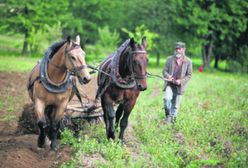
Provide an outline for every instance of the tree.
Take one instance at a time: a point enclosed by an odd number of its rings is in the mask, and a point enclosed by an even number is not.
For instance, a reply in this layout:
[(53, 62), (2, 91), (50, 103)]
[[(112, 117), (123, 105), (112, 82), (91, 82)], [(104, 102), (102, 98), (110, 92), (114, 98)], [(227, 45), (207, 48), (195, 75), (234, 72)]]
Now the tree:
[(37, 32), (47, 31), (47, 25), (51, 27), (56, 26), (59, 22), (63, 25), (66, 24), (66, 21), (72, 19), (71, 15), (68, 11), (69, 3), (63, 0), (55, 0), (51, 1), (45, 0), (34, 0), (36, 1), (28, 0), (17, 1), (15, 0), (6, 0), (1, 4), (0, 9), (2, 17), (0, 23), (1, 31), (24, 34), (24, 42), (23, 47), (22, 54), (27, 54), (28, 48), (32, 51), (32, 40)]
[(112, 32), (110, 31), (108, 26), (106, 26), (102, 28), (98, 28), (98, 34), (99, 38), (94, 45), (91, 45), (89, 44), (85, 46), (86, 50), (86, 53), (95, 55), (95, 60), (102, 59), (104, 58), (115, 51), (120, 41), (119, 33), (118, 33), (115, 31)]
[(91, 43), (91, 44), (95, 43), (98, 39), (98, 29), (107, 26), (109, 26), (110, 31), (112, 31), (116, 30), (120, 32), (121, 24), (125, 23), (125, 17), (126, 13), (123, 10), (127, 4), (123, 1), (101, 0), (93, 0), (87, 1), (77, 0), (73, 0), (75, 1), (70, 1), (70, 8), (72, 9), (72, 13), (74, 18), (74, 20), (78, 20), (77, 24), (72, 24), (67, 26), (67, 30), (65, 31), (73, 30), (75, 34), (75, 32), (80, 32), (84, 38), (84, 42), (82, 43)]
[(168, 0), (145, 0), (147, 1), (139, 0), (134, 0), (136, 1), (131, 1), (128, 9), (130, 17), (129, 19), (129, 23), (133, 23), (126, 27), (129, 31), (133, 32), (137, 31), (135, 29), (141, 25), (145, 25), (146, 29), (153, 33), (153, 34), (157, 36), (152, 40), (152, 45), (148, 40), (148, 46), (153, 45), (149, 51), (152, 55), (156, 55), (157, 65), (159, 65), (160, 61), (160, 55), (164, 55), (164, 54), (168, 55), (171, 54), (171, 46), (175, 41), (174, 37), (174, 33), (169, 30), (173, 30), (174, 29), (169, 29), (170, 24), (168, 12), (168, 8), (170, 8), (170, 6), (168, 6)]
[[(210, 66), (211, 56), (216, 44), (220, 43), (225, 44), (226, 42), (227, 46), (230, 42), (234, 42), (236, 38), (240, 36), (240, 34), (246, 30), (247, 24), (247, 18), (245, 14), (247, 10), (248, 2), (246, 1), (231, 1), (227, 0), (219, 1), (202, 1), (204, 0), (197, 1), (193, 0), (189, 1), (178, 0), (170, 2), (171, 8), (171, 13), (173, 13), (173, 19), (176, 24), (174, 26), (181, 30), (181, 32), (187, 33), (188, 36), (192, 38), (199, 38), (199, 41), (202, 46), (202, 56), (204, 67), (208, 68)], [(228, 55), (228, 52), (224, 53)]]
[(154, 48), (156, 47), (156, 43), (154, 43), (154, 41), (157, 37), (158, 39), (158, 34), (154, 33), (150, 31), (143, 25), (142, 25), (140, 26), (139, 26), (135, 28), (135, 32), (132, 32), (128, 30), (125, 28), (122, 29), (123, 32), (127, 33), (130, 38), (134, 38), (136, 42), (141, 42), (141, 39), (145, 36), (146, 36), (146, 40), (149, 45), (147, 46), (147, 50), (150, 51)]

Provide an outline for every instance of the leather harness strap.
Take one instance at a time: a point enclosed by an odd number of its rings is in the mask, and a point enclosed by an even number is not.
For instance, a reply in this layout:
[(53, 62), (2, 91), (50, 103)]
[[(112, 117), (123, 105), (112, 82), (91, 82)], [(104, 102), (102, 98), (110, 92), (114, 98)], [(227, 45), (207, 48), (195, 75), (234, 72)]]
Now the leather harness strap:
[(72, 78), (73, 72), (76, 76), (77, 75), (78, 71), (82, 69), (87, 68), (87, 66), (83, 65), (83, 66), (72, 68), (74, 69), (70, 72), (67, 72), (67, 75), (65, 79), (62, 83), (58, 84), (53, 83), (49, 78), (47, 72), (47, 68), (48, 62), (57, 68), (66, 68), (64, 67), (53, 64), (50, 58), (54, 53), (54, 48), (57, 48), (62, 46), (66, 41), (60, 41), (62, 42), (55, 43), (50, 47), (49, 47), (44, 56), (41, 62), (38, 62), (39, 65), (40, 63), (40, 74), (33, 80), (31, 81), (30, 79), (28, 86), (28, 90), (31, 91), (33, 90), (34, 83), (39, 80), (40, 82), (48, 92), (55, 93), (62, 93), (66, 91), (70, 85), (72, 85), (72, 89), (75, 93), (81, 104), (83, 106), (82, 101), (80, 93), (76, 85), (76, 80), (75, 82)]

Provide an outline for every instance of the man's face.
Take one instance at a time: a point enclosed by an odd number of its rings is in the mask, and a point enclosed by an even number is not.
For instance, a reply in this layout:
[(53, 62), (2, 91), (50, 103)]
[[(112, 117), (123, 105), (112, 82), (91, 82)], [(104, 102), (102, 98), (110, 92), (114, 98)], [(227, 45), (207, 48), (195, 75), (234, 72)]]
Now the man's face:
[(185, 52), (185, 48), (176, 48), (175, 50), (177, 58), (178, 57), (183, 56)]
[(184, 53), (185, 49), (186, 48), (176, 48), (176, 50), (175, 48), (176, 52), (181, 54)]

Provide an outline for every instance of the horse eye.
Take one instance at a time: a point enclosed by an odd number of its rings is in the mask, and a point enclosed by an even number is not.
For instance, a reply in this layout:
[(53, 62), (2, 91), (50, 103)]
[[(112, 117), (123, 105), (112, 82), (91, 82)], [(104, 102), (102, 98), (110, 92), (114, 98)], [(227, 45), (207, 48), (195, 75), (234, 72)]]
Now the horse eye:
[(77, 59), (73, 56), (71, 56), (72, 60), (76, 61), (75, 60)]
[(146, 61), (149, 62), (149, 59), (147, 57)]

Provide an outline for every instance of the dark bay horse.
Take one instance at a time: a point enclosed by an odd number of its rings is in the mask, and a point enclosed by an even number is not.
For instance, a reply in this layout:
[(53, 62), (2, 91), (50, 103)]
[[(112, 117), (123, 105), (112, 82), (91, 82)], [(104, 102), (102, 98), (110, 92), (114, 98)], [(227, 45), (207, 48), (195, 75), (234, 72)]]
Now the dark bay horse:
[[(143, 36), (141, 45), (136, 43), (133, 38), (126, 41), (115, 53), (111, 55), (102, 62), (100, 66), (100, 71), (98, 75), (98, 86), (99, 86), (96, 97), (101, 97), (101, 103), (104, 113), (104, 118), (106, 129), (107, 138), (115, 139), (115, 130), (118, 126), (120, 120), (120, 131), (119, 138), (123, 144), (123, 135), (128, 123), (128, 119), (131, 112), (135, 104), (140, 92), (146, 90), (147, 86), (146, 78), (147, 76), (147, 70), (148, 59), (146, 49), (147, 44), (145, 36), (144, 38)], [(114, 107), (116, 105), (118, 105), (117, 109), (115, 112)], [(113, 126), (115, 121), (115, 127)]]
[(56, 142), (57, 136), (60, 126), (60, 120), (63, 118), (65, 109), (68, 103), (72, 98), (74, 94), (73, 89), (75, 85), (76, 76), (81, 84), (85, 84), (90, 81), (90, 77), (85, 60), (85, 53), (82, 49), (80, 45), (80, 38), (78, 35), (76, 38), (76, 42), (73, 42), (68, 36), (67, 40), (63, 40), (54, 44), (48, 48), (41, 62), (38, 63), (33, 69), (29, 77), (28, 85), (28, 89), (29, 95), (33, 102), (34, 102), (35, 112), (37, 116), (37, 121), (39, 129), (38, 147), (44, 147), (45, 141), (45, 128), (47, 127), (46, 116), (50, 119), (50, 125), (49, 129), (48, 138), (52, 141), (50, 146), (52, 150), (56, 150)]

